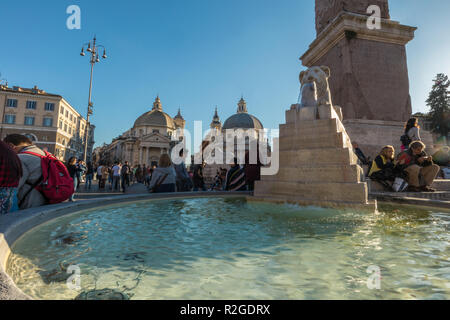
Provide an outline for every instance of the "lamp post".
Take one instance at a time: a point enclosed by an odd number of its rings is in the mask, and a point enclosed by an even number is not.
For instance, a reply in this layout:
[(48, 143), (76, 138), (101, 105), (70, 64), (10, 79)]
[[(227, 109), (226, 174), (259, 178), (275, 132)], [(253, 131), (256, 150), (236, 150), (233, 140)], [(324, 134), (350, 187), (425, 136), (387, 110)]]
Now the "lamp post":
[(105, 59), (107, 58), (106, 53), (106, 49), (104, 46), (96, 44), (96, 37), (94, 36), (93, 40), (90, 41), (82, 46), (82, 49), (80, 55), (85, 56), (84, 50), (86, 45), (87, 45), (86, 51), (91, 53), (90, 62), (91, 66), (90, 81), (89, 94), (88, 107), (86, 121), (84, 145), (84, 162), (86, 163), (87, 159), (88, 139), (88, 135), (90, 127), (89, 118), (93, 113), (92, 109), (93, 105), (91, 99), (92, 94), (92, 90), (93, 70), (94, 64), (100, 62), (99, 56), (98, 52), (99, 48), (103, 48), (103, 53), (102, 58)]
[[(4, 138), (3, 137), (3, 129), (5, 122), (5, 115), (6, 107), (8, 99), (7, 94), (5, 96), (5, 102), (3, 107), (3, 111), (1, 124), (0, 129), (0, 139)], [(7, 89), (8, 85), (8, 81), (7, 80), (3, 78), (2, 80), (1, 76), (1, 72), (0, 75), (0, 85), (2, 85), (2, 81), (3, 82)]]

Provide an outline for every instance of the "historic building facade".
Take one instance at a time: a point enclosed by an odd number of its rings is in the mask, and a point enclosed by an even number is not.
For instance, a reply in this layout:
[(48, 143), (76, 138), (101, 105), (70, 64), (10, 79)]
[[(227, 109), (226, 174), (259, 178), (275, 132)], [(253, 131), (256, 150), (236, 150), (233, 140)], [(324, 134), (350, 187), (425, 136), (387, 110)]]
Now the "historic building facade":
[[(60, 95), (48, 93), (35, 86), (31, 89), (15, 86), (11, 88), (0, 84), (0, 116), (1, 120), (0, 129), (0, 140), (10, 134), (23, 134), (29, 137), (35, 145), (53, 154), (59, 159), (64, 161), (73, 156), (79, 158), (83, 158), (84, 152), (84, 142), (86, 126), (86, 121), (76, 109), (72, 106)], [(90, 124), (88, 135), (88, 150), (87, 159), (90, 160), (94, 143), (94, 134), (95, 126)]]
[(111, 144), (96, 148), (95, 153), (96, 163), (102, 162), (110, 164), (116, 161), (128, 161), (133, 166), (138, 164), (152, 165), (158, 163), (161, 154), (168, 153), (173, 146), (183, 135), (183, 131), (185, 126), (185, 122), (179, 110), (177, 115), (173, 118), (163, 111), (162, 104), (159, 97), (157, 97), (151, 110), (138, 117), (132, 128), (113, 140)]
[[(264, 127), (258, 118), (253, 115), (248, 113), (246, 100), (242, 97), (238, 103), (238, 107), (236, 113), (232, 115), (222, 124), (218, 115), (217, 106), (210, 126), (210, 130), (203, 141), (202, 146), (203, 155), (198, 154), (191, 157), (191, 163), (201, 158), (207, 163), (203, 171), (204, 179), (207, 186), (212, 184), (217, 173), (222, 168), (229, 170), (231, 163), (227, 162), (227, 152), (231, 158), (240, 154), (244, 155), (251, 147), (253, 142), (257, 144), (259, 140), (264, 138)], [(218, 159), (215, 154), (219, 152), (223, 155), (222, 164), (210, 164), (208, 157)], [(232, 146), (227, 145), (227, 141), (232, 142)]]

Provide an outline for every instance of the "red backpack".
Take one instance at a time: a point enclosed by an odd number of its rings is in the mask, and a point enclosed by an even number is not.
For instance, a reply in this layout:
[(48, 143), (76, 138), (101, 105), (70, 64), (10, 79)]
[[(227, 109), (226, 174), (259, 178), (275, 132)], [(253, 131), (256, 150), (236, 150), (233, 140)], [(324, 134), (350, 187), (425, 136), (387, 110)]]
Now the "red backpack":
[(22, 152), (22, 154), (30, 154), (41, 158), (42, 177), (33, 187), (37, 190), (42, 193), (45, 198), (47, 198), (50, 204), (55, 204), (60, 203), (68, 199), (74, 192), (74, 183), (65, 165), (53, 155), (45, 151), (44, 150), (45, 156), (35, 153), (27, 151)]

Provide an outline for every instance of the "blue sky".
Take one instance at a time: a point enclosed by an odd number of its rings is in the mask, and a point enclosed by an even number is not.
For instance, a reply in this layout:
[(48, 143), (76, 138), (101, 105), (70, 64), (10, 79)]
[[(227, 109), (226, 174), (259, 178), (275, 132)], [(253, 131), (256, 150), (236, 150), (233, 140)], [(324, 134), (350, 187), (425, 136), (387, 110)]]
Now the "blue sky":
[[(160, 95), (164, 110), (173, 117), (180, 106), (188, 128), (192, 133), (194, 120), (203, 120), (205, 131), (211, 122), (216, 104), (222, 121), (236, 112), (238, 101), (243, 93), (249, 112), (260, 118), (266, 128), (277, 128), (284, 120), (284, 111), (297, 101), (299, 92), (298, 75), (303, 68), (299, 58), (315, 38), (314, 0), (202, 0), (94, 1), (3, 1), (0, 10), (2, 33), (0, 47), (0, 71), (11, 85), (31, 87), (35, 85), (49, 92), (63, 95), (83, 116), (86, 112), (90, 70), (87, 56), (79, 56), (81, 46), (96, 34), (99, 43), (106, 46), (109, 58), (95, 66), (93, 91), (94, 113), (91, 121), (97, 126), (95, 139), (98, 145), (107, 142), (131, 127), (138, 116), (150, 109), (156, 95)], [(413, 111), (428, 111), (425, 102), (434, 77), (439, 72), (450, 74), (450, 48), (449, 23), (450, 0), (390, 0), (391, 18), (404, 24), (417, 26), (416, 38), (407, 46), (408, 62)], [(81, 30), (68, 30), (66, 8), (73, 3), (81, 7)]]

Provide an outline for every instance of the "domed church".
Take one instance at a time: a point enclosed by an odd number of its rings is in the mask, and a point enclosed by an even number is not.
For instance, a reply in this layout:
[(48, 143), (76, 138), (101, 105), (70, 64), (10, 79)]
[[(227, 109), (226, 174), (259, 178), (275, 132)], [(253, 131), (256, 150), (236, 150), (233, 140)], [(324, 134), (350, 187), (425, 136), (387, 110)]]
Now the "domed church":
[[(173, 118), (163, 111), (162, 104), (158, 95), (154, 101), (152, 109), (138, 117), (132, 128), (113, 140), (111, 144), (102, 147), (99, 153), (102, 160), (111, 163), (118, 160), (123, 162), (128, 161), (133, 166), (139, 164), (152, 165), (158, 163), (161, 154), (168, 153), (175, 142), (183, 135), (183, 131), (185, 127), (185, 121), (181, 114), (180, 108), (177, 115)], [(176, 130), (181, 129), (178, 136)]]

